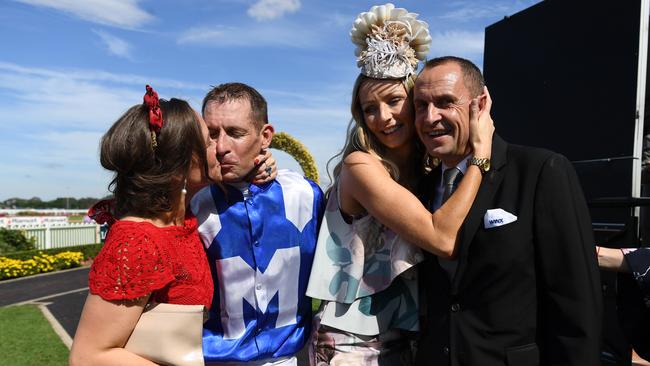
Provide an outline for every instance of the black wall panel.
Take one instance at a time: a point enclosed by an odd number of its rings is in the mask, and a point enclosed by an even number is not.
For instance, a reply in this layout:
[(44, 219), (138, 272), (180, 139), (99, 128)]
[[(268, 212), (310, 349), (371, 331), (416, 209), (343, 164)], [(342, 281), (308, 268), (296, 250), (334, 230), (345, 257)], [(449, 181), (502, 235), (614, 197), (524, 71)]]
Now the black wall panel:
[[(630, 196), (632, 183), (631, 176), (636, 107), (637, 66), (640, 0), (629, 0), (616, 2), (547, 0), (487, 27), (485, 38), (484, 71), (486, 81), (494, 100), (493, 115), (498, 133), (509, 142), (546, 148), (562, 153), (574, 162), (588, 199), (599, 197)], [(577, 162), (604, 158), (618, 158), (609, 162)]]

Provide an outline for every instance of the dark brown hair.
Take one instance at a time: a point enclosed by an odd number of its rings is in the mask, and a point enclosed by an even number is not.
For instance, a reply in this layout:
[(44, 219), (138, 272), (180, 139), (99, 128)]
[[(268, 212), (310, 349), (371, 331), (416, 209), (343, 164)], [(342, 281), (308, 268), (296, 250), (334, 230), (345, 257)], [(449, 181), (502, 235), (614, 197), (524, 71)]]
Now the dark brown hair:
[(157, 147), (153, 149), (149, 121), (148, 108), (144, 105), (133, 106), (116, 121), (102, 138), (100, 148), (100, 160), (103, 167), (114, 172), (114, 177), (109, 186), (116, 199), (116, 217), (127, 214), (142, 217), (151, 218), (172, 210), (174, 200), (179, 196), (193, 159), (207, 167), (204, 138), (195, 112), (186, 101), (173, 98), (168, 101), (161, 99), (160, 106), (163, 117), (163, 126), (157, 138)]
[(263, 96), (255, 89), (243, 83), (225, 83), (215, 87), (207, 93), (203, 100), (202, 107), (202, 114), (205, 115), (205, 109), (208, 103), (213, 102), (220, 104), (231, 101), (238, 100), (246, 100), (249, 102), (251, 113), (250, 117), (254, 125), (258, 131), (268, 122), (267, 103)]
[(471, 94), (472, 98), (479, 96), (483, 93), (483, 88), (485, 84), (483, 76), (479, 68), (472, 62), (466, 59), (454, 56), (444, 56), (429, 60), (425, 63), (423, 70), (430, 69), (437, 66), (449, 63), (454, 63), (460, 66), (463, 77), (464, 84)]

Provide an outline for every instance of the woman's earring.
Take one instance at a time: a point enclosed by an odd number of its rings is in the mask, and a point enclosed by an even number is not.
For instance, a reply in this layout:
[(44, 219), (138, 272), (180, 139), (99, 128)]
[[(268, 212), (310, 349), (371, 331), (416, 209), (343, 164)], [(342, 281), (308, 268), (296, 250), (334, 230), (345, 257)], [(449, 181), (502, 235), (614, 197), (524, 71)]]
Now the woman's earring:
[(433, 157), (427, 153), (425, 153), (424, 160), (424, 170), (425, 174), (428, 173), (435, 168), (440, 164), (440, 160), (437, 158)]
[(187, 191), (186, 186), (187, 181), (185, 178), (184, 183), (184, 185), (181, 191), (181, 193), (185, 195), (186, 193), (187, 195)]

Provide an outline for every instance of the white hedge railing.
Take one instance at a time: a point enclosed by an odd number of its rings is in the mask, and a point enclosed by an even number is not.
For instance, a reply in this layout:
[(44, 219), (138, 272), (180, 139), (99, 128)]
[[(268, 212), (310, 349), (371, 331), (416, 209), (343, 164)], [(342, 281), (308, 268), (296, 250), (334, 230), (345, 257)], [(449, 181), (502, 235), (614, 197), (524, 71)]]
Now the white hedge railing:
[(13, 229), (22, 231), (27, 238), (36, 238), (36, 248), (41, 250), (46, 249), (61, 248), (79, 245), (100, 243), (100, 226), (96, 224), (75, 224), (77, 225), (59, 226), (31, 227), (25, 228)]

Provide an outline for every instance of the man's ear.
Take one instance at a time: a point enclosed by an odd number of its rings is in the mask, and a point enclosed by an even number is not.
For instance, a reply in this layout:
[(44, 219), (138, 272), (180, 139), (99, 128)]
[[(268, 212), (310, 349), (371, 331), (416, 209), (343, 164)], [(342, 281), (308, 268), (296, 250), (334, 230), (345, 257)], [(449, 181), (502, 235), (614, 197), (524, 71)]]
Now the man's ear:
[(262, 128), (260, 132), (261, 138), (262, 136), (262, 148), (265, 149), (269, 148), (270, 145), (274, 134), (274, 127), (270, 124), (265, 124)]

